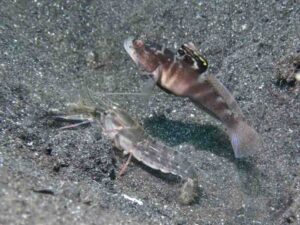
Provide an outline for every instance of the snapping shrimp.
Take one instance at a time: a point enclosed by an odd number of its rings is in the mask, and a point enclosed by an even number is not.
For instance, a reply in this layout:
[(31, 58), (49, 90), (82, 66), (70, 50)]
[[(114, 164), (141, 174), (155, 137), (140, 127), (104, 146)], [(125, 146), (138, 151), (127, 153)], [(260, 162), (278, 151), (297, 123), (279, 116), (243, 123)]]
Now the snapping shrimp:
[(110, 107), (108, 104), (102, 104), (106, 107), (95, 108), (97, 107), (91, 107), (84, 104), (70, 104), (72, 108), (69, 115), (56, 115), (55, 119), (70, 121), (76, 121), (77, 123), (65, 126), (59, 129), (64, 129), (73, 128), (81, 125), (95, 122), (100, 125), (103, 134), (112, 140), (113, 144), (117, 149), (122, 150), (125, 155), (129, 155), (127, 160), (119, 172), (119, 176), (123, 175), (132, 157), (153, 169), (161, 171), (163, 173), (169, 173), (180, 177), (181, 179), (186, 181), (182, 187), (179, 199), (182, 204), (190, 204), (197, 198), (198, 186), (197, 176), (194, 168), (183, 155), (149, 136), (139, 124), (139, 123), (129, 116), (129, 114), (115, 105)]

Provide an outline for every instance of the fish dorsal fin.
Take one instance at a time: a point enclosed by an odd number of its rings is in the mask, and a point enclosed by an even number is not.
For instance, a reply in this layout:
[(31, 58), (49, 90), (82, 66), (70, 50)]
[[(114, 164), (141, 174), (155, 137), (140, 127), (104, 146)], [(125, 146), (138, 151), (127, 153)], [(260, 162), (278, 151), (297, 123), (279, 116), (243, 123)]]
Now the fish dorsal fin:
[(200, 74), (206, 71), (206, 70), (208, 66), (207, 60), (203, 57), (192, 42), (188, 42), (190, 43), (184, 44), (182, 45), (180, 49), (178, 49), (177, 54), (177, 59), (188, 65), (189, 65)]

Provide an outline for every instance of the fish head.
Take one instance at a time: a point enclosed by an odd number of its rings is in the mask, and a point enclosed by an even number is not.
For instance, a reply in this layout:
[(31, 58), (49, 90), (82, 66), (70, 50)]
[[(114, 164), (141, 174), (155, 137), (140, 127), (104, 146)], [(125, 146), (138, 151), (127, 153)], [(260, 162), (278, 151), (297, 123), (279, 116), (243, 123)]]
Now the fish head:
[(147, 72), (149, 73), (153, 73), (162, 63), (162, 59), (163, 55), (160, 51), (164, 48), (161, 45), (154, 43), (149, 42), (145, 43), (144, 41), (136, 39), (129, 37), (124, 42), (124, 47), (127, 52), (136, 64), (141, 67)]
[(191, 92), (191, 88), (197, 81), (200, 73), (203, 73), (207, 68), (207, 62), (192, 43), (185, 44), (178, 50), (177, 55), (167, 48), (158, 44), (150, 42), (144, 42), (140, 40), (132, 38), (127, 38), (124, 43), (124, 47), (135, 63), (143, 68), (153, 79), (160, 88), (168, 93), (172, 93), (178, 96), (187, 96)]

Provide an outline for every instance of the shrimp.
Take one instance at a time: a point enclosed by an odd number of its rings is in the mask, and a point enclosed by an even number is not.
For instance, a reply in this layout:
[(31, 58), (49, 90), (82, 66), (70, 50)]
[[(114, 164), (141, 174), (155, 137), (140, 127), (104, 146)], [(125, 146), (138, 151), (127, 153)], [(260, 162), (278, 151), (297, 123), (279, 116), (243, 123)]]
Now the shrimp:
[(73, 121), (78, 122), (73, 124), (62, 127), (59, 129), (65, 129), (77, 127), (81, 125), (92, 123), (97, 123), (100, 127), (102, 131), (102, 134), (112, 140), (114, 146), (118, 149), (123, 151), (124, 155), (129, 155), (127, 160), (119, 172), (119, 176), (123, 175), (132, 157), (153, 169), (161, 171), (163, 173), (168, 173), (177, 176), (186, 181), (182, 187), (179, 197), (179, 201), (184, 204), (189, 204), (193, 202), (197, 196), (198, 182), (197, 175), (194, 168), (180, 152), (174, 150), (160, 142), (149, 136), (138, 122), (131, 118), (129, 114), (115, 105), (110, 105), (103, 102), (103, 107), (91, 107), (82, 103), (76, 104), (70, 104), (71, 110), (69, 114), (53, 116), (58, 120)]

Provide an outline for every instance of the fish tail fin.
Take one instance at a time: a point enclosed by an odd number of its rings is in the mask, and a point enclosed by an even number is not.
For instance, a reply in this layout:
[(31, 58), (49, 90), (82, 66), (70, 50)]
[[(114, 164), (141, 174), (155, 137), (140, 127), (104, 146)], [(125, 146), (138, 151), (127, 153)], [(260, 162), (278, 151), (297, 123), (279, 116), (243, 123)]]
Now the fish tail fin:
[(258, 133), (250, 126), (244, 121), (240, 120), (233, 126), (232, 126), (228, 129), (231, 142), (234, 152), (235, 157), (238, 158), (242, 158), (254, 155), (257, 152), (261, 149), (262, 145), (261, 139)]

